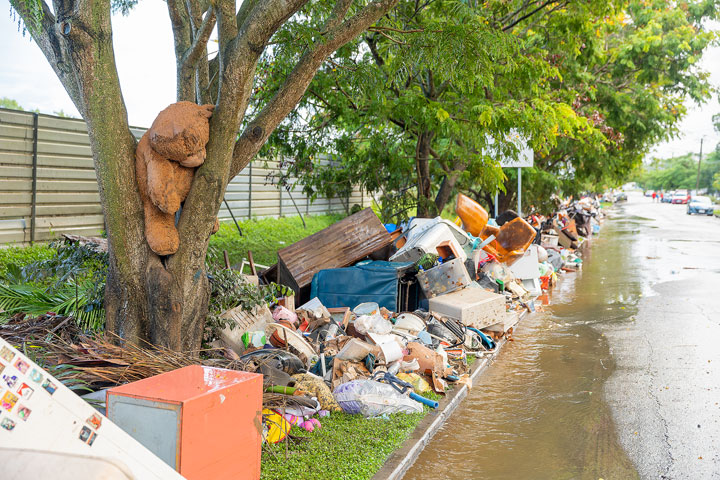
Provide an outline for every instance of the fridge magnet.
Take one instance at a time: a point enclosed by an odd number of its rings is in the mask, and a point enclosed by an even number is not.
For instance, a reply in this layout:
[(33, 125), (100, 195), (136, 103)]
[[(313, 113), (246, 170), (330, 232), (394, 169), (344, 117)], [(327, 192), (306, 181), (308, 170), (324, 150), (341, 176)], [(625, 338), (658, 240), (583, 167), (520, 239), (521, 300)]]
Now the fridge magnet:
[(6, 346), (3, 346), (0, 350), (0, 358), (8, 362), (12, 362), (13, 359), (15, 355), (11, 349)]
[(20, 404), (16, 413), (25, 422), (30, 415), (31, 411), (28, 407), (21, 405)]
[(23, 382), (17, 392), (20, 397), (27, 399), (29, 399), (32, 395), (34, 391), (30, 386)]
[(42, 387), (50, 394), (54, 394), (57, 388), (56, 385), (48, 380), (46, 380), (42, 383)]
[(9, 391), (7, 391), (0, 400), (0, 407), (5, 410), (11, 411), (15, 405), (18, 399), (16, 395)]
[(86, 426), (83, 426), (81, 431), (79, 435), (79, 438), (82, 442), (87, 443), (91, 446), (94, 441), (94, 438), (95, 434), (91, 429)]
[(43, 376), (40, 370), (33, 368), (30, 374), (30, 379), (34, 382), (39, 384), (42, 382)]
[(6, 374), (2, 376), (3, 380), (8, 387), (8, 388), (13, 389), (16, 384), (19, 378), (15, 375)]
[(16, 369), (20, 371), (22, 374), (26, 374), (28, 370), (30, 365), (26, 362), (23, 360), (19, 358), (15, 363), (14, 365)]
[(92, 428), (96, 430), (101, 426), (102, 422), (102, 418), (99, 414), (95, 413), (89, 418), (88, 418), (87, 422)]
[(1, 427), (6, 430), (11, 431), (15, 428), (16, 424), (14, 421), (9, 418), (4, 418), (0, 423), (0, 427)]

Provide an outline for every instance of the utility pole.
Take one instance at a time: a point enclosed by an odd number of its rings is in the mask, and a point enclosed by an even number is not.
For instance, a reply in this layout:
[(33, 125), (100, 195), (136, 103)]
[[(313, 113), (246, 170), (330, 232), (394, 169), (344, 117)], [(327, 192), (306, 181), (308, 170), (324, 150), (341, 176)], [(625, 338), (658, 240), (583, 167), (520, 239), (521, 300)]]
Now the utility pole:
[(704, 137), (701, 137), (700, 150), (699, 157), (697, 174), (696, 179), (696, 187), (695, 192), (696, 190), (696, 195), (699, 195), (699, 178), (701, 165), (702, 157), (702, 150)]

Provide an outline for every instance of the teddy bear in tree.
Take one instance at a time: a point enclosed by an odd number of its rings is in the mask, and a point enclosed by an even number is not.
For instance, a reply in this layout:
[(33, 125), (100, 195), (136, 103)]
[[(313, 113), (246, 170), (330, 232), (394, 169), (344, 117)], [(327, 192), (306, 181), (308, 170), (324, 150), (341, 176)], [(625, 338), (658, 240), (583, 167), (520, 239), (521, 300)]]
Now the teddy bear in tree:
[[(214, 105), (198, 105), (191, 102), (183, 101), (171, 105), (159, 113), (149, 130), (142, 136), (136, 150), (136, 175), (140, 193), (144, 207), (146, 238), (151, 249), (159, 255), (170, 255), (175, 253), (179, 246), (179, 236), (175, 224), (175, 215), (188, 194), (192, 185), (195, 169), (204, 162), (206, 154), (205, 147), (209, 139), (209, 121)], [(214, 233), (219, 225), (216, 218)]]

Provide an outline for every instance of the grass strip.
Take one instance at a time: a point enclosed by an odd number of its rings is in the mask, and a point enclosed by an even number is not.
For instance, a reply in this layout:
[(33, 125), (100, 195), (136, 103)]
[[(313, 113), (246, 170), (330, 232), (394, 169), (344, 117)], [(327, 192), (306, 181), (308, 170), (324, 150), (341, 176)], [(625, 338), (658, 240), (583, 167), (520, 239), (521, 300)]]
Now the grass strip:
[[(341, 412), (334, 412), (328, 417), (320, 419), (322, 427), (310, 433), (299, 427), (292, 427), (291, 435), (302, 437), (303, 441), (264, 445), (262, 456), (261, 479), (265, 480), (290, 479), (294, 478), (306, 480), (361, 480), (370, 479), (382, 466), (390, 455), (399, 448), (412, 433), (429, 411), (429, 407), (424, 407), (423, 413), (411, 414), (395, 414), (377, 418), (365, 418), (360, 415), (352, 415)], [(428, 392), (422, 396), (438, 401), (441, 396), (433, 392)]]
[(234, 265), (241, 262), (243, 258), (247, 258), (247, 251), (251, 250), (256, 263), (269, 266), (277, 262), (277, 251), (333, 224), (342, 219), (345, 215), (330, 215), (310, 216), (304, 217), (306, 224), (305, 228), (299, 216), (279, 218), (252, 219), (238, 222), (242, 232), (242, 236), (240, 236), (235, 225), (232, 221), (221, 224), (219, 231), (210, 238), (210, 245), (218, 259), (213, 261), (222, 261), (222, 251), (227, 250), (231, 264)]

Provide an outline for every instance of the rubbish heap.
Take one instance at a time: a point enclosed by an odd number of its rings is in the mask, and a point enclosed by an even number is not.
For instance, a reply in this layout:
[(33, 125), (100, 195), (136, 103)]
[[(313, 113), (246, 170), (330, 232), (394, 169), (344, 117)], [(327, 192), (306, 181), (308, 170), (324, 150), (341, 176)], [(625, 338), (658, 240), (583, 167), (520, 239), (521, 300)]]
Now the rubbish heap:
[(471, 384), (468, 357), (492, 355), (503, 340), (510, 337), (523, 312), (535, 311), (535, 301), (556, 283), (558, 273), (580, 270), (582, 262), (576, 252), (585, 239), (599, 231), (599, 202), (590, 198), (566, 204), (551, 216), (532, 215), (525, 220), (510, 210), (491, 220), (485, 208), (461, 193), (457, 200), (455, 222), (440, 218), (414, 218), (402, 225), (383, 225), (369, 207), (278, 252), (278, 263), (262, 272), (253, 280), (290, 286), (296, 294), (248, 313), (238, 307), (224, 314), (233, 323), (221, 332), (221, 342), (237, 354), (248, 370), (263, 374), (264, 389), (287, 399), (286, 407), (263, 409), (265, 442), (280, 442), (295, 427), (311, 431), (321, 426), (321, 418), (336, 410), (372, 417), (399, 412), (421, 412), (424, 404), (436, 409), (438, 403), (422, 396), (431, 390), (441, 395), (453, 384)]
[[(11, 472), (35, 472), (32, 467), (57, 462), (67, 472), (111, 472), (101, 478), (129, 478), (117, 469), (120, 463), (141, 478), (178, 478), (173, 469), (186, 479), (260, 477), (261, 443), (275, 443), (292, 438), (291, 429), (316, 430), (332, 411), (378, 418), (393, 413), (423, 412), (424, 407), (438, 408), (437, 398), (455, 385), (472, 386), (472, 359), (493, 355), (513, 331), (522, 314), (541, 308), (549, 299), (546, 292), (563, 272), (575, 272), (583, 267), (577, 249), (601, 228), (599, 204), (593, 197), (565, 203), (552, 215), (523, 218), (508, 210), (492, 220), (481, 206), (462, 194), (457, 197), (455, 222), (440, 218), (414, 218), (401, 225), (383, 225), (371, 209), (365, 209), (278, 252), (278, 264), (247, 278), (248, 282), (286, 285), (283, 297), (250, 309), (242, 305), (224, 312), (225, 326), (220, 332), (217, 348), (203, 356), (123, 343), (120, 338), (83, 336), (69, 319), (50, 313), (27, 321), (20, 315), (1, 326), (0, 336), (20, 346), (32, 336), (32, 350), (42, 351), (47, 370), (0, 337), (0, 443), (31, 451), (17, 453), (5, 448), (3, 462)], [(83, 401), (67, 386), (93, 390)]]

